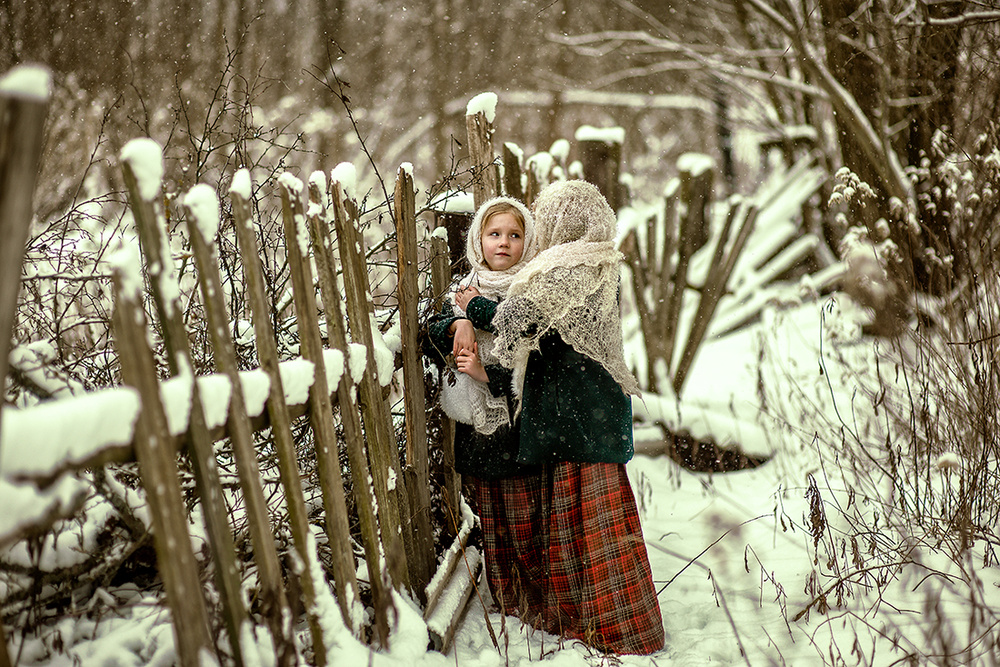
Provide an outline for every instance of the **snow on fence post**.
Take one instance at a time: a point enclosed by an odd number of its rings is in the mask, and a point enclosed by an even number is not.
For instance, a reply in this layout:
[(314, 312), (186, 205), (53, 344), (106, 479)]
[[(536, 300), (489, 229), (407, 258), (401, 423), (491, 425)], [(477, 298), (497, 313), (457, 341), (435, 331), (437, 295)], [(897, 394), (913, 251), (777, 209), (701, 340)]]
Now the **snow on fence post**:
[(228, 377), (231, 386), (228, 413), (228, 427), (235, 460), (240, 488), (243, 494), (254, 557), (258, 570), (261, 614), (271, 632), (279, 665), (294, 665), (297, 661), (297, 652), (289, 623), (291, 618), (277, 551), (264, 494), (242, 383), (239, 378), (235, 349), (221, 283), (217, 254), (213, 244), (219, 227), (219, 203), (215, 190), (201, 183), (191, 189), (183, 198), (192, 250), (198, 269), (198, 280), (204, 305), (217, 370)]
[(166, 236), (166, 221), (156, 201), (161, 191), (162, 173), (162, 150), (151, 139), (136, 139), (126, 144), (120, 154), (122, 171), (143, 255), (156, 312), (160, 323), (171, 376), (185, 375), (190, 379), (191, 390), (188, 434), (191, 448), (190, 452), (198, 493), (203, 505), (203, 511), (228, 638), (236, 665), (243, 665), (240, 629), (247, 616), (240, 588), (240, 578), (236, 563), (236, 549), (226, 507), (211, 435), (206, 422), (199, 387), (193, 375), (190, 345), (183, 319), (177, 275), (169, 250), (169, 242)]
[[(353, 184), (339, 166), (332, 174), (332, 205), (345, 286), (347, 311), (353, 343), (363, 345), (366, 355), (366, 364), (359, 388), (361, 412), (367, 440), (373, 485), (378, 503), (377, 507), (382, 540), (394, 586), (412, 589), (410, 578), (413, 535), (406, 490), (388, 403), (382, 392), (381, 381), (388, 385), (390, 377), (380, 377), (374, 354), (370, 291), (363, 239), (356, 225), (357, 208), (353, 198), (348, 193)], [(392, 373), (390, 368), (382, 370), (387, 374)]]
[[(454, 447), (455, 423), (438, 406), (441, 422), (440, 430), (444, 484), (443, 500), (446, 516), (453, 518), (453, 524), (446, 523), (445, 529), (453, 528), (450, 533), (457, 536), (461, 494), (461, 484), (458, 474), (455, 470), (455, 451)], [(446, 299), (452, 277), (449, 259), (449, 251), (446, 227), (439, 226), (431, 236), (431, 286), (436, 299)], [(442, 230), (445, 234), (438, 234)]]
[(113, 325), (123, 382), (139, 391), (142, 405), (136, 425), (135, 449), (152, 521), (154, 545), (172, 619), (179, 664), (183, 667), (196, 667), (202, 664), (202, 653), (213, 653), (210, 626), (197, 563), (195, 559), (188, 527), (187, 513), (180, 486), (175, 455), (160, 394), (156, 365), (147, 341), (147, 324), (141, 301), (142, 281), (137, 253), (125, 246), (120, 252), (120, 261), (114, 272), (115, 298)]
[(523, 153), (519, 147), (510, 142), (505, 142), (502, 150), (503, 180), (504, 190), (505, 194), (518, 200), (524, 202), (525, 198), (525, 192), (521, 181), (523, 172), (522, 165)]
[(595, 185), (604, 195), (613, 210), (617, 211), (624, 204), (619, 182), (624, 136), (624, 129), (620, 127), (606, 128), (597, 128), (585, 125), (578, 128), (575, 134), (575, 139), (578, 143), (579, 153), (585, 179)]
[(309, 547), (309, 533), (308, 514), (302, 486), (289, 413), (279, 367), (279, 360), (264, 279), (258, 244), (252, 225), (250, 202), (251, 183), (248, 170), (241, 170), (236, 173), (230, 190), (235, 230), (252, 313), (256, 347), (261, 367), (267, 374), (270, 381), (267, 403), (267, 412), (277, 455), (280, 474), (285, 496), (293, 542), (301, 566), (295, 574), (301, 587), (316, 663), (320, 667), (325, 667), (327, 653), (317, 607), (317, 596), (311, 572), (316, 555)]
[[(319, 328), (313, 276), (309, 256), (309, 237), (304, 216), (303, 183), (287, 172), (279, 176), (279, 188), (282, 204), (283, 229), (291, 277), (302, 357), (314, 364), (313, 384), (309, 392), (309, 413), (314, 435), (317, 462), (326, 518), (326, 532), (331, 550), (336, 597), (346, 626), (356, 633), (361, 628), (356, 611), (359, 604), (358, 587), (352, 552), (348, 518), (331, 403), (322, 342)], [(345, 360), (341, 357), (342, 371), (346, 368)]]
[(398, 169), (394, 193), (394, 220), (397, 238), (397, 301), (399, 312), (404, 388), (407, 487), (412, 509), (411, 518), (414, 530), (414, 558), (410, 564), (413, 589), (422, 602), (425, 595), (424, 591), (431, 578), (435, 559), (434, 544), (430, 520), (429, 456), (426, 423), (426, 409), (422, 355), (418, 338), (419, 324), (418, 251), (414, 185), (410, 165), (405, 164)]
[[(42, 148), (43, 130), (51, 93), (51, 73), (41, 66), (20, 66), (14, 68), (0, 79), (0, 383), (5, 383), (8, 369), (8, 357), (18, 294), (20, 287), (20, 276), (32, 212), (32, 201)], [(10, 664), (2, 618), (0, 616), (0, 666), (5, 667)]]
[(467, 105), (466, 116), (466, 124), (473, 175), (472, 186), (475, 205), (477, 209), (485, 201), (499, 194), (499, 175), (492, 144), (497, 98), (496, 93), (483, 93), (473, 98)]
[(369, 467), (353, 381), (350, 371), (350, 349), (347, 342), (345, 323), (340, 303), (342, 296), (336, 276), (336, 265), (332, 250), (328, 215), (326, 178), (324, 172), (317, 172), (310, 178), (309, 187), (310, 206), (307, 215), (313, 252), (317, 268), (325, 317), (327, 335), (330, 347), (341, 352), (345, 361), (345, 368), (336, 387), (336, 391), (362, 540), (372, 593), (375, 620), (376, 638), (383, 648), (388, 648), (389, 634), (388, 614), (393, 602), (386, 585), (388, 574), (383, 570), (377, 520)]

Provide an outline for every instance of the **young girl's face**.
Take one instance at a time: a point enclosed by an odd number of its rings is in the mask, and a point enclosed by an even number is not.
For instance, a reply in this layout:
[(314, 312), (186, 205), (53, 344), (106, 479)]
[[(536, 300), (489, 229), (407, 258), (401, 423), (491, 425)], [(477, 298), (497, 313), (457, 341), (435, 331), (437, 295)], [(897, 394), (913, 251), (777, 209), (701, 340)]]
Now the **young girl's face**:
[(522, 226), (516, 217), (512, 213), (502, 212), (491, 216), (487, 221), (482, 231), (481, 242), (484, 259), (491, 270), (498, 271), (510, 268), (520, 260), (524, 249), (524, 234)]

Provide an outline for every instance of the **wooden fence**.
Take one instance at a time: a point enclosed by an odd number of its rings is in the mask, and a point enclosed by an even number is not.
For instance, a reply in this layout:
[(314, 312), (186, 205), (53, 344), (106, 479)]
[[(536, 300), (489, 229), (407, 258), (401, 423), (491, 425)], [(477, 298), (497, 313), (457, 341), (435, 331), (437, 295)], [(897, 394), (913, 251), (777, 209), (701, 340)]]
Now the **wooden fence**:
[[(216, 652), (216, 630), (223, 627), (234, 663), (242, 665), (251, 617), (258, 616), (273, 638), (278, 665), (299, 663), (292, 627), (295, 605), (287, 590), (300, 590), (316, 664), (326, 665), (329, 652), (321, 615), (331, 593), (317, 563), (316, 536), (311, 532), (291, 424), (307, 413), (321, 492), (334, 600), (344, 627), (360, 638), (365, 620), (353, 555), (350, 519), (356, 520), (369, 575), (372, 645), (388, 647), (396, 591), (405, 591), (422, 605), (433, 645), (445, 650), (478, 577), (481, 556), (466, 544), (474, 520), (461, 503), (458, 479), (453, 470), (452, 425), (446, 419), (438, 435), (444, 458), (443, 503), (453, 518), (453, 543), (438, 560), (432, 533), (427, 404), (418, 336), (419, 264), (430, 256), (431, 293), (444, 294), (460, 261), (467, 216), (438, 212), (436, 219), (450, 241), (433, 234), (420, 255), (413, 177), (405, 166), (397, 172), (392, 206), (396, 237), (396, 283), (404, 396), (403, 447), (399, 447), (386, 387), (395, 368), (379, 369), (374, 311), (358, 205), (351, 197), (349, 171), (317, 172), (306, 183), (286, 172), (277, 181), (301, 358), (280, 363), (251, 210), (252, 177), (243, 169), (234, 175), (229, 197), (253, 325), (259, 370), (239, 372), (214, 241), (220, 225), (220, 203), (213, 188), (198, 184), (183, 199), (185, 219), (218, 376), (229, 386), (227, 414), (221, 421), (208, 414), (209, 399), (194, 376), (189, 334), (184, 324), (177, 273), (169, 248), (161, 191), (162, 154), (155, 142), (139, 139), (122, 150), (121, 166), (142, 251), (124, 248), (114, 262), (115, 307), (114, 331), (125, 388), (114, 391), (139, 397), (127, 418), (135, 421), (129, 437), (108, 438), (31, 471), (2, 472), (50, 488), (68, 472), (120, 460), (137, 460), (147, 496), (157, 558), (172, 616), (180, 664), (195, 665), (204, 651)], [(708, 228), (711, 171), (683, 168), (682, 192), (663, 206), (687, 211), (679, 223), (668, 214), (650, 217), (647, 231), (635, 228), (624, 241), (647, 346), (670, 364), (691, 264)], [(505, 145), (499, 159), (494, 155), (492, 123), (483, 110), (466, 116), (472, 164), (474, 206), (503, 191), (529, 203), (548, 181), (572, 170), (570, 165), (526, 163), (514, 145)], [(732, 294), (730, 277), (757, 214), (755, 207), (732, 208), (711, 263), (725, 268), (699, 286), (705, 302), (688, 337), (674, 381), (678, 390), (722, 296)], [(252, 616), (240, 591), (240, 572), (214, 444), (224, 437), (231, 442), (259, 586)], [(292, 536), (294, 586), (285, 581), (263, 490), (253, 432), (270, 428)], [(178, 474), (178, 451), (189, 460), (203, 512), (219, 599), (217, 613), (204, 597)], [(617, 180), (619, 153), (597, 141), (580, 149), (610, 201), (625, 205)], [(0, 536), (0, 547), (76, 510), (74, 502), (55, 501), (36, 522)], [(161, 336), (171, 381), (159, 382), (156, 359), (149, 343), (151, 327)], [(355, 515), (349, 518), (339, 455), (341, 443), (346, 451)], [(181, 394), (186, 411), (179, 426), (164, 398), (167, 386)], [(257, 405), (253, 383), (266, 385), (266, 405)], [(680, 224), (677, 237), (653, 227)], [(726, 244), (734, 220), (741, 221), (735, 240)], [(305, 397), (285, 385), (309, 386)]]

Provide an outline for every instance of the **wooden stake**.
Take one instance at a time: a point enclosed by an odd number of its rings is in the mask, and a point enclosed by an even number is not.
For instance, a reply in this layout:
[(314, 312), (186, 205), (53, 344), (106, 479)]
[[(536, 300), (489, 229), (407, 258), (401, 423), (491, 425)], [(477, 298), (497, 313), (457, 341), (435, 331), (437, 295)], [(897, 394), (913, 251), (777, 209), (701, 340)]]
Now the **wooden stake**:
[(406, 443), (406, 460), (408, 471), (408, 482), (414, 531), (414, 557), (410, 564), (412, 583), (420, 599), (431, 578), (435, 557), (433, 536), (431, 531), (429, 473), (423, 364), (418, 338), (419, 322), (418, 260), (415, 203), (412, 175), (402, 167), (398, 170), (394, 196), (394, 219), (397, 236), (397, 300), (399, 311), (403, 369)]
[(616, 141), (611, 142), (595, 139), (580, 141), (578, 146), (584, 175), (587, 180), (597, 186), (607, 200), (612, 209), (616, 211), (621, 207), (622, 203), (619, 193), (619, 185), (622, 145)]
[(116, 345), (118, 349), (123, 381), (139, 391), (142, 406), (136, 426), (135, 447), (153, 526), (154, 545), (171, 612), (179, 662), (184, 667), (195, 667), (201, 664), (201, 653), (214, 653), (202, 587), (187, 525), (187, 513), (180, 487), (174, 451), (170, 443), (166, 417), (160, 398), (155, 361), (147, 343), (147, 323), (141, 304), (141, 285), (136, 257), (135, 273), (118, 268), (115, 273), (116, 305), (113, 316)]
[(476, 209), (489, 199), (499, 194), (499, 175), (492, 144), (494, 129), (483, 111), (479, 111), (466, 117), (466, 124), (473, 175), (472, 183), (474, 202)]
[(270, 522), (243, 392), (220, 278), (217, 254), (212, 244), (218, 226), (219, 206), (215, 192), (206, 185), (198, 185), (186, 195), (184, 204), (192, 249), (198, 268), (198, 278), (207, 318), (217, 370), (229, 378), (231, 389), (228, 414), (228, 426), (241, 489), (243, 494), (260, 587), (260, 609), (274, 640), (276, 655), (280, 665), (295, 665), (298, 659), (290, 625), (291, 612), (288, 606), (277, 550)]
[[(461, 495), (461, 481), (455, 469), (455, 451), (454, 446), (455, 426), (454, 421), (443, 414), (441, 409), (441, 444), (443, 455), (444, 489), (444, 498), (447, 510), (455, 516), (459, 516), (459, 506)], [(445, 296), (451, 284), (451, 274), (448, 245), (444, 238), (432, 235), (431, 242), (432, 251), (431, 268), (432, 289), (437, 299)], [(450, 523), (447, 530), (454, 535), (457, 529), (452, 530)]]
[[(314, 434), (317, 461), (326, 517), (326, 532), (330, 546), (336, 596), (346, 625), (357, 633), (359, 629), (358, 586), (352, 550), (349, 525), (336, 437), (332, 417), (332, 405), (318, 320), (312, 271), (308, 256), (309, 242), (301, 180), (288, 175), (279, 178), (286, 249), (291, 274), (302, 356), (314, 364), (314, 382), (309, 393), (310, 419)], [(346, 374), (349, 360), (344, 358), (344, 370)]]
[(335, 180), (332, 184), (332, 202), (339, 250), (344, 277), (347, 311), (353, 341), (366, 349), (366, 366), (359, 390), (361, 412), (366, 434), (373, 485), (376, 497), (380, 499), (377, 509), (382, 540), (394, 585), (412, 590), (408, 560), (413, 557), (412, 534), (409, 505), (388, 403), (383, 396), (377, 372), (373, 349), (371, 302), (363, 239), (355, 224), (356, 206), (353, 201), (345, 198), (341, 184)]
[[(385, 579), (390, 573), (383, 571), (377, 520), (369, 467), (354, 386), (348, 367), (345, 368), (336, 389), (359, 521), (372, 592), (377, 640), (384, 648), (388, 648), (389, 632), (388, 612), (395, 607), (388, 592)], [(319, 206), (311, 206), (308, 218), (313, 252), (318, 272), (329, 343), (331, 347), (344, 353), (345, 365), (349, 363), (349, 351), (343, 314), (341, 308), (342, 290), (337, 286), (336, 265), (331, 246), (331, 237), (327, 215), (325, 174), (318, 171), (309, 184), (310, 201)], [(387, 497), (377, 502), (390, 502)]]
[(132, 164), (130, 148), (144, 148), (162, 161), (161, 149), (149, 139), (141, 139), (134, 144), (130, 142), (122, 152), (122, 169), (132, 211), (146, 263), (146, 273), (163, 335), (171, 376), (186, 375), (191, 381), (191, 402), (188, 431), (191, 459), (215, 568), (215, 576), (221, 603), (224, 622), (235, 663), (242, 666), (241, 628), (247, 616), (241, 592), (239, 572), (236, 563), (236, 551), (215, 455), (213, 440), (206, 423), (199, 387), (193, 375), (190, 345), (183, 319), (177, 276), (166, 235), (167, 223), (160, 208), (152, 199), (143, 198)]
[(507, 195), (524, 202), (524, 189), (521, 182), (522, 174), (522, 167), (519, 154), (515, 150), (516, 146), (508, 142), (504, 144), (502, 153), (504, 190)]
[[(301, 566), (301, 571), (297, 573), (312, 639), (315, 663), (320, 667), (326, 667), (327, 653), (317, 606), (317, 594), (311, 574), (314, 555), (309, 547), (308, 511), (306, 506), (291, 424), (279, 367), (279, 360), (264, 281), (262, 264), (251, 218), (250, 203), (240, 191), (233, 189), (231, 195), (235, 230), (251, 307), (257, 353), (262, 368), (270, 379), (267, 409), (289, 516), (289, 523), (293, 541)], [(249, 172), (237, 173), (237, 178), (244, 176), (250, 184)]]
[[(10, 347), (25, 248), (32, 214), (32, 203), (42, 146), (43, 132), (50, 96), (51, 75), (47, 69), (35, 66), (14, 69), (0, 80), (0, 383), (5, 383), (8, 369)], [(0, 667), (9, 667), (10, 663), (2, 620), (0, 616)], [(38, 84), (38, 90), (18, 86), (18, 79), (23, 76), (31, 77), (27, 83)]]

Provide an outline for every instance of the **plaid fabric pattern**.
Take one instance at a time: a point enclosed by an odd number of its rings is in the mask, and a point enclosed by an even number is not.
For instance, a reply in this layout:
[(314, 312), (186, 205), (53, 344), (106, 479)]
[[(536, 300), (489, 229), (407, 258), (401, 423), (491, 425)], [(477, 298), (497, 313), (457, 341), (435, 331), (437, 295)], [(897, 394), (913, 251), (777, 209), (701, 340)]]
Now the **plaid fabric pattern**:
[(629, 654), (649, 654), (664, 647), (664, 631), (634, 498), (623, 464), (565, 462), (547, 466), (542, 474), (486, 482), (480, 481), (475, 490), (483, 529), (487, 576), (491, 591), (504, 613), (520, 616), (527, 623), (563, 637), (577, 638), (604, 651)]

